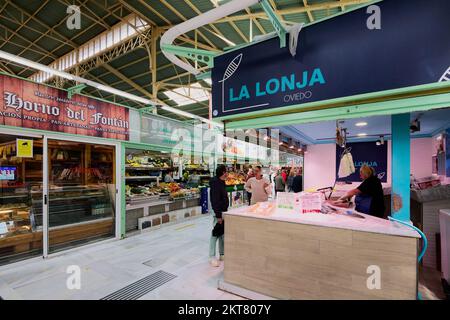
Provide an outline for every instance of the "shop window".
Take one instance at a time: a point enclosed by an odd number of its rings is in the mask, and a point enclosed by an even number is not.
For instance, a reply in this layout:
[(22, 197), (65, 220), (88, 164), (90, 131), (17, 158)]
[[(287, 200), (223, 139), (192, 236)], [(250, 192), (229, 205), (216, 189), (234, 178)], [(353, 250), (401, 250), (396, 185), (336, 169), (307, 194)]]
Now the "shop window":
[(114, 236), (115, 198), (115, 151), (114, 147), (63, 141), (55, 141), (51, 140), (48, 144), (49, 166), (49, 246), (50, 252), (52, 252), (92, 241)]
[[(42, 223), (35, 219), (36, 215), (43, 211), (33, 211), (32, 200), (33, 194), (42, 190), (43, 172), (43, 154), (42, 139), (25, 138), (11, 135), (0, 135), (0, 264), (10, 263), (28, 257), (42, 254)], [(25, 157), (17, 152), (17, 138), (23, 138), (22, 143), (26, 144), (31, 147), (33, 152)]]

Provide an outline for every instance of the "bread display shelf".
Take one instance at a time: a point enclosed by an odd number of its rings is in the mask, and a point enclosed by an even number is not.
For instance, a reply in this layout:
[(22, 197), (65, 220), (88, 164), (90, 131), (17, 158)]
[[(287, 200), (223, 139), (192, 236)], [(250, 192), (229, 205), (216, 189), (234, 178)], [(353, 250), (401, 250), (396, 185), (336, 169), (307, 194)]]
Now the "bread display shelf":
[(152, 170), (156, 171), (167, 170), (171, 170), (174, 168), (170, 167), (141, 167), (125, 166), (126, 169), (139, 170)]
[(129, 176), (125, 177), (125, 180), (155, 180), (159, 178), (159, 176)]
[(29, 194), (23, 194), (19, 195), (10, 195), (6, 196), (2, 195), (1, 198), (5, 199), (20, 198), (24, 198), (29, 197)]
[[(77, 224), (56, 228), (50, 228), (49, 233), (49, 242), (51, 246), (84, 239), (112, 234), (114, 226), (114, 221), (111, 217), (110, 219), (103, 219), (100, 221), (94, 221), (87, 223)], [(11, 236), (0, 238), (0, 247), (1, 249), (9, 247), (12, 252), (17, 253), (26, 252), (32, 249), (37, 249), (42, 248), (42, 230), (25, 234), (18, 234)]]

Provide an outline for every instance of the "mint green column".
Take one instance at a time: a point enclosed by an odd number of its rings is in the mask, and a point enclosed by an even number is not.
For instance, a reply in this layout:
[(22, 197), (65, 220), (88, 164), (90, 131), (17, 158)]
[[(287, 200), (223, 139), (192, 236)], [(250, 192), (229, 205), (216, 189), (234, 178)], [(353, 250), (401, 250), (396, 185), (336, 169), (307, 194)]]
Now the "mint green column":
[(410, 223), (410, 115), (408, 112), (407, 114), (391, 115), (392, 139), (392, 159), (391, 163), (392, 177), (392, 187), (391, 214), (394, 218)]
[(121, 213), (120, 217), (121, 221), (121, 228), (120, 232), (121, 238), (125, 238), (126, 234), (126, 194), (125, 190), (126, 186), (125, 181), (125, 160), (126, 148), (124, 143), (122, 143), (121, 146), (121, 159), (120, 163), (121, 181), (118, 183), (121, 183), (121, 200), (122, 198), (121, 205)]

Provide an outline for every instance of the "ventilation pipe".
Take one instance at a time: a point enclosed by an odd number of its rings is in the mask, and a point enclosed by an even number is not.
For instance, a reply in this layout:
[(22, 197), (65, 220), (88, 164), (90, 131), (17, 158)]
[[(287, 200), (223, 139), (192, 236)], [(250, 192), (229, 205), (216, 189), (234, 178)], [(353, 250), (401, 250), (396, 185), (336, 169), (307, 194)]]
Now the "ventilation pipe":
[[(202, 14), (173, 27), (163, 34), (160, 41), (162, 51), (166, 58), (174, 64), (197, 76), (201, 72), (194, 67), (178, 58), (175, 54), (164, 50), (164, 45), (172, 45), (174, 41), (177, 37), (211, 23), (261, 2), (266, 0), (234, 0), (227, 3)], [(282, 29), (290, 34), (289, 45), (290, 54), (294, 57), (296, 54), (297, 44), (299, 34), (304, 24), (300, 23), (288, 28), (283, 26)], [(268, 39), (273, 37), (278, 32), (273, 32), (268, 34), (255, 37), (254, 40), (259, 41)], [(274, 20), (274, 14), (266, 6), (265, 10)], [(277, 26), (274, 25), (275, 29), (282, 23), (277, 20)], [(284, 36), (283, 33), (280, 37)]]
[[(259, 3), (259, 0), (234, 0), (195, 17), (173, 27), (163, 34), (160, 41), (161, 47), (164, 45), (172, 45), (175, 39), (183, 34), (190, 32), (203, 26), (214, 22), (222, 18), (240, 11), (258, 3)], [(172, 53), (169, 53), (162, 50), (163, 53), (169, 61), (178, 66), (195, 75), (197, 75), (201, 72), (189, 64), (184, 62)]]

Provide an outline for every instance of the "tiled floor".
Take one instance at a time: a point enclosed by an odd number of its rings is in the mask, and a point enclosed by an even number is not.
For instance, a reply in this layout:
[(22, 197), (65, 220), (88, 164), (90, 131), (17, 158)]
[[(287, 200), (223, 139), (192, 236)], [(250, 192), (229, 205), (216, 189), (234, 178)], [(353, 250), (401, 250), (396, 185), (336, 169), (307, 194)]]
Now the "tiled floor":
[[(140, 299), (239, 299), (241, 298), (224, 292), (217, 289), (217, 283), (223, 272), (223, 267), (217, 268), (210, 267), (208, 263), (209, 234), (211, 226), (211, 221), (209, 217), (201, 217), (179, 224), (170, 226), (131, 237), (124, 240), (96, 244), (44, 260), (40, 258), (33, 259), (13, 265), (0, 267), (0, 295), (5, 299), (100, 299), (160, 269), (178, 276), (176, 278), (144, 296)], [(66, 272), (69, 265), (78, 265), (81, 269), (81, 290), (67, 290), (66, 282), (69, 276)]]
[(437, 300), (446, 299), (446, 295), (445, 295), (441, 281), (441, 272), (434, 269), (425, 267), (421, 267), (419, 271), (419, 291), (423, 300)]
[[(59, 255), (45, 260), (37, 258), (6, 266), (0, 267), (0, 296), (6, 299), (100, 299), (120, 289), (157, 271), (162, 270), (176, 275), (178, 277), (140, 298), (145, 299), (242, 299), (239, 297), (217, 289), (218, 280), (223, 276), (223, 267), (215, 268), (209, 266), (207, 256), (211, 226), (211, 217), (201, 217), (189, 221), (138, 235), (119, 241), (112, 241), (96, 244)], [(422, 272), (420, 289), (423, 299), (434, 299), (443, 298), (442, 290), (439, 285), (440, 275), (426, 269)], [(81, 269), (81, 290), (68, 290), (66, 283), (69, 276), (66, 272), (69, 265), (78, 265)]]

